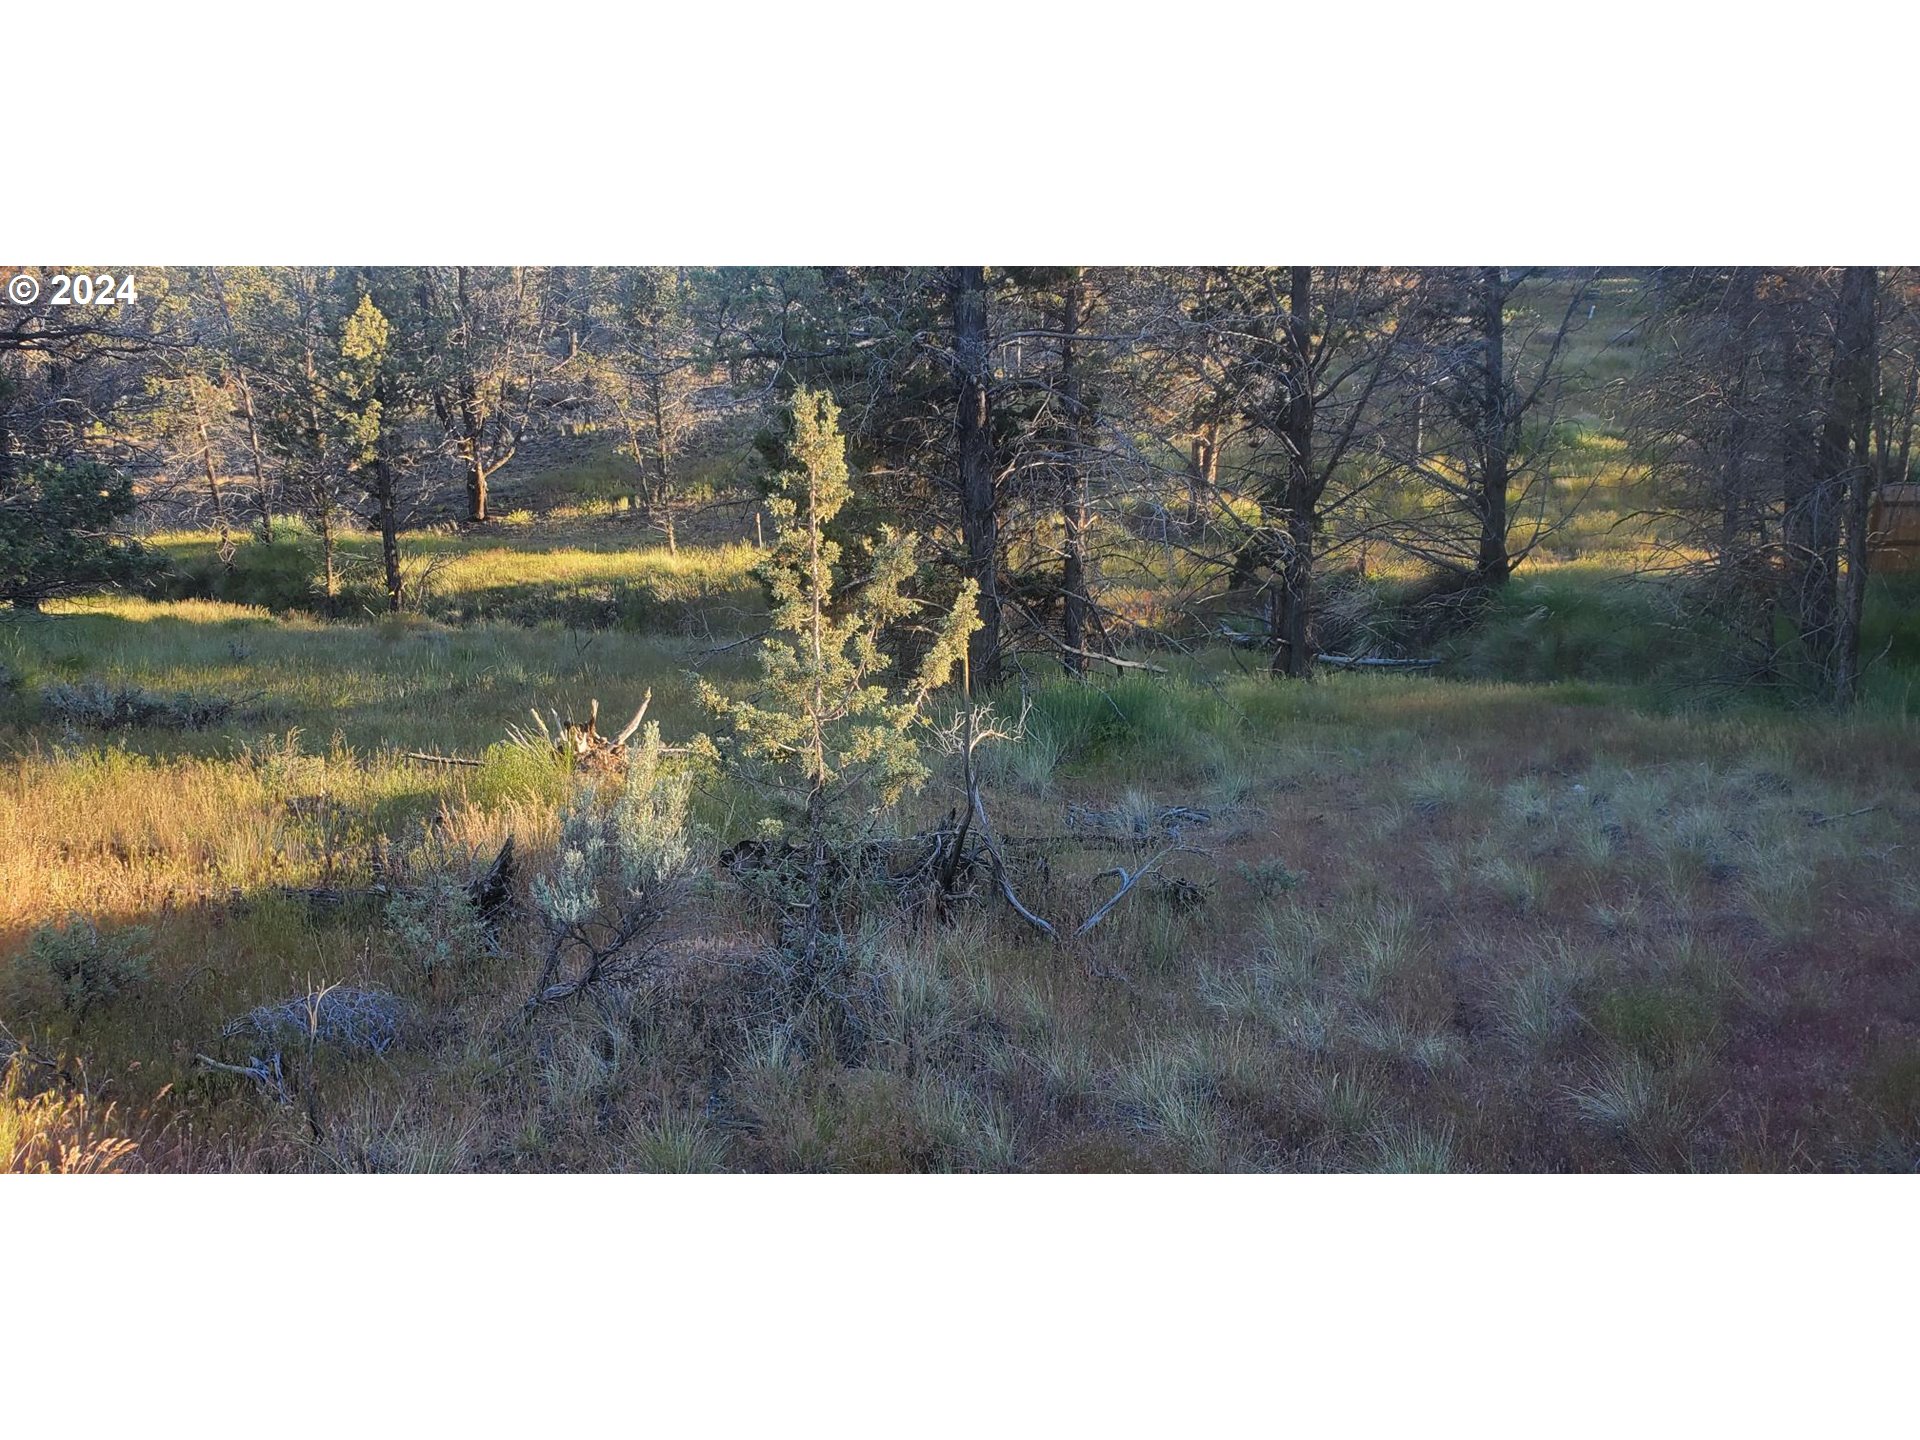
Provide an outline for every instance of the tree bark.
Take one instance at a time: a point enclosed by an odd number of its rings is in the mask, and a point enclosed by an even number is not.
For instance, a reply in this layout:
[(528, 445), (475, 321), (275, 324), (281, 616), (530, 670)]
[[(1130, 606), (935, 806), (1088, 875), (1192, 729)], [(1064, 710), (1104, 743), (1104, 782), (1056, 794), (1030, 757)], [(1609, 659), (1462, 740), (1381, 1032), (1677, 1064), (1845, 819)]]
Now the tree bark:
[(188, 379), (193, 407), (194, 418), (210, 495), (212, 510), (223, 556), (226, 554), (230, 539), (220, 486), (214, 461), (212, 443), (196, 380)]
[(389, 613), (398, 614), (402, 607), (403, 585), (397, 536), (397, 509), (393, 468), (386, 450), (385, 433), (383, 428), (380, 450), (375, 459), (376, 504), (382, 540), (382, 549)]
[(1835, 327), (1835, 350), (1830, 404), (1822, 436), (1823, 470), (1833, 466), (1829, 482), (1845, 492), (1846, 565), (1831, 669), (1833, 699), (1837, 706), (1850, 706), (1858, 697), (1860, 682), (1860, 632), (1869, 564), (1868, 533), (1872, 487), (1870, 448), (1876, 385), (1875, 302), (1878, 276), (1875, 267), (1849, 267), (1842, 278)]
[(1067, 281), (1062, 318), (1061, 376), (1060, 387), (1071, 454), (1063, 466), (1062, 515), (1063, 519), (1062, 624), (1066, 650), (1064, 659), (1068, 669), (1083, 675), (1087, 667), (1087, 607), (1085, 540), (1088, 523), (1088, 485), (1086, 467), (1087, 409), (1079, 369), (1076, 343), (1084, 318), (1086, 287), (1084, 271), (1077, 272)]
[(1758, 279), (1752, 266), (1736, 269), (1730, 284), (1729, 320), (1732, 330), (1734, 377), (1729, 387), (1730, 409), (1724, 452), (1721, 458), (1722, 517), (1719, 561), (1723, 567), (1734, 564), (1742, 548), (1741, 539), (1753, 506), (1753, 486), (1749, 472), (1748, 450), (1751, 440), (1748, 401), (1752, 331)]
[(257, 425), (251, 387), (243, 377), (236, 377), (236, 386), (242, 402), (242, 413), (245, 418), (250, 459), (255, 482), (255, 493), (262, 543), (271, 544), (274, 539), (274, 519), (272, 489), (267, 479)]
[(458, 386), (459, 406), (463, 431), (463, 445), (467, 474), (468, 521), (476, 523), (488, 521), (488, 473), (482, 453), (481, 425), (475, 386), (471, 375), (463, 376)]
[(663, 378), (657, 376), (649, 381), (649, 397), (652, 414), (656, 473), (655, 508), (657, 512), (656, 522), (663, 531), (669, 554), (677, 554), (677, 540), (673, 508), (671, 456), (671, 446), (665, 413)]
[(468, 520), (475, 523), (488, 520), (488, 473), (483, 452), (483, 426), (473, 368), (473, 320), (468, 281), (468, 267), (460, 266), (456, 268), (456, 296), (467, 348), (456, 389), (462, 430), (462, 443), (467, 472)]
[(1312, 473), (1315, 412), (1314, 377), (1311, 353), (1312, 267), (1296, 266), (1291, 269), (1288, 312), (1284, 325), (1285, 360), (1283, 366), (1288, 394), (1281, 431), (1287, 466), (1280, 507), (1284, 533), (1278, 579), (1272, 598), (1271, 629), (1276, 646), (1271, 672), (1301, 679), (1311, 672), (1310, 617), (1314, 535), (1317, 495)]
[(1784, 509), (1781, 522), (1787, 605), (1806, 655), (1818, 667), (1822, 666), (1833, 642), (1842, 504), (1823, 477), (1820, 439), (1815, 431), (1812, 402), (1801, 403), (1811, 362), (1796, 324), (1789, 320), (1782, 328), (1785, 338), (1780, 361), (1781, 381), (1789, 409), (1781, 431)]
[(963, 266), (950, 269), (947, 282), (952, 313), (957, 377), (959, 382), (957, 409), (958, 467), (962, 537), (967, 551), (968, 569), (979, 588), (978, 609), (981, 625), (968, 639), (969, 665), (975, 682), (985, 688), (997, 682), (1000, 671), (1001, 606), (998, 579), (998, 511), (991, 440), (985, 267)]
[(324, 609), (329, 615), (333, 612), (338, 594), (338, 581), (332, 484), (326, 473), (327, 462), (325, 432), (320, 411), (319, 386), (314, 348), (309, 335), (304, 352), (305, 394), (307, 417), (307, 450), (309, 502), (320, 535), (322, 556)]
[(1203, 496), (1210, 496), (1218, 482), (1218, 424), (1211, 424), (1192, 437), (1187, 475), (1187, 497), (1185, 526), (1190, 534), (1199, 528)]
[(1481, 273), (1481, 322), (1483, 359), (1482, 434), (1482, 470), (1478, 504), (1481, 531), (1475, 575), (1479, 583), (1493, 588), (1504, 584), (1512, 572), (1507, 542), (1511, 453), (1509, 386), (1504, 355), (1504, 306), (1508, 290), (1500, 267), (1485, 267)]

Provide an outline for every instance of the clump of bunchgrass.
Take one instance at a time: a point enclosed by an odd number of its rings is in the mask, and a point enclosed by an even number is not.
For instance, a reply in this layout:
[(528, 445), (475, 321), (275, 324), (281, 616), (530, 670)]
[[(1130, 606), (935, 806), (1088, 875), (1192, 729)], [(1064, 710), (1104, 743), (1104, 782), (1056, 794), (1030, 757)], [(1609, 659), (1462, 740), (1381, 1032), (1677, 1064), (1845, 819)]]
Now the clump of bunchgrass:
[(929, 1073), (921, 1074), (912, 1094), (912, 1110), (936, 1149), (936, 1163), (940, 1168), (979, 1173), (1004, 1173), (1017, 1168), (1019, 1145), (1017, 1126), (1003, 1109), (961, 1081)]
[(1587, 957), (1576, 952), (1560, 938), (1549, 938), (1528, 948), (1518, 972), (1496, 999), (1495, 1011), (1501, 1036), (1524, 1056), (1543, 1053), (1576, 1029), (1580, 1018), (1575, 993), (1592, 968)]
[(1117, 1106), (1130, 1125), (1143, 1133), (1173, 1144), (1200, 1168), (1216, 1167), (1220, 1158), (1220, 1138), (1211, 1101), (1212, 1085), (1201, 1057), (1189, 1046), (1178, 1047), (1157, 1043), (1143, 1047), (1115, 1072), (1113, 1083)]
[(1473, 777), (1465, 765), (1457, 759), (1430, 761), (1415, 768), (1404, 783), (1404, 795), (1416, 813), (1430, 817), (1457, 810), (1464, 804), (1474, 789)]
[(1349, 932), (1350, 950), (1346, 976), (1354, 997), (1370, 1002), (1382, 1000), (1420, 955), (1421, 945), (1416, 918), (1411, 908), (1396, 902), (1384, 902), (1353, 923)]
[(1413, 1173), (1432, 1174), (1453, 1173), (1461, 1168), (1456, 1158), (1456, 1138), (1453, 1126), (1449, 1121), (1436, 1128), (1415, 1124), (1395, 1125), (1377, 1131), (1373, 1137), (1374, 1153), (1373, 1169), (1379, 1173)]
[(1458, 1040), (1450, 1034), (1409, 1024), (1397, 1017), (1368, 1013), (1355, 1018), (1347, 1025), (1347, 1034), (1360, 1048), (1427, 1072), (1439, 1070), (1459, 1060), (1461, 1052)]
[(1512, 780), (1501, 791), (1502, 810), (1514, 821), (1523, 826), (1531, 828), (1546, 825), (1554, 816), (1553, 798), (1545, 782), (1540, 777), (1529, 775)]
[(725, 1141), (700, 1115), (674, 1108), (666, 1108), (631, 1122), (626, 1133), (624, 1148), (631, 1169), (646, 1173), (716, 1173), (725, 1169), (727, 1154)]
[(1636, 1053), (1619, 1054), (1589, 1069), (1583, 1082), (1563, 1092), (1576, 1117), (1638, 1150), (1646, 1157), (1669, 1161), (1682, 1155), (1703, 1114), (1687, 1094), (1687, 1080), (1696, 1067), (1693, 1061), (1665, 1068)]
[(395, 1101), (364, 1090), (331, 1125), (313, 1148), (319, 1167), (354, 1173), (395, 1174), (453, 1174), (473, 1171), (479, 1150), (480, 1128), (476, 1117), (448, 1113), (445, 1109), (411, 1100)]
[(1346, 1140), (1356, 1138), (1375, 1129), (1382, 1112), (1382, 1101), (1376, 1092), (1356, 1074), (1344, 1071), (1330, 1073), (1315, 1071), (1305, 1075), (1299, 1083), (1301, 1098), (1313, 1119), (1335, 1140)]
[(101, 1104), (84, 1093), (71, 1092), (56, 1085), (34, 1091), (28, 1087), (30, 1065), (23, 1053), (0, 1059), (0, 1174), (39, 1173), (108, 1173), (123, 1170), (139, 1146), (116, 1130), (113, 1103)]
[(1519, 916), (1531, 915), (1542, 907), (1548, 888), (1547, 874), (1540, 866), (1518, 861), (1502, 853), (1483, 856), (1474, 866), (1474, 877), (1504, 907)]

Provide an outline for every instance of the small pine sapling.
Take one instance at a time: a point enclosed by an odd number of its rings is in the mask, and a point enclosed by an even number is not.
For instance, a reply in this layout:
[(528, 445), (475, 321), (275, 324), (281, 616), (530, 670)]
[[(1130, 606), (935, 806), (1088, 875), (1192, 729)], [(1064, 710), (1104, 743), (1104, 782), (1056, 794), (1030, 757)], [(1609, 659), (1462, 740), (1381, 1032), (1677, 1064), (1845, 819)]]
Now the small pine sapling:
[(791, 844), (792, 864), (770, 871), (788, 919), (783, 944), (797, 968), (796, 983), (808, 991), (822, 964), (821, 946), (833, 900), (839, 853), (870, 828), (877, 813), (923, 783), (928, 773), (920, 751), (929, 700), (963, 658), (968, 637), (979, 625), (975, 582), (965, 582), (949, 611), (934, 624), (925, 653), (912, 674), (890, 686), (887, 678), (899, 668), (881, 644), (886, 631), (907, 621), (921, 608), (905, 591), (914, 574), (918, 536), (884, 528), (864, 544), (860, 575), (842, 579), (840, 547), (826, 532), (852, 494), (837, 407), (829, 393), (802, 388), (792, 397), (784, 464), (773, 480), (767, 508), (776, 526), (777, 539), (760, 572), (771, 598), (771, 629), (760, 649), (761, 675), (750, 696), (734, 699), (703, 683), (702, 701), (728, 728), (718, 747), (726, 768), (771, 799), (778, 813), (773, 829)]

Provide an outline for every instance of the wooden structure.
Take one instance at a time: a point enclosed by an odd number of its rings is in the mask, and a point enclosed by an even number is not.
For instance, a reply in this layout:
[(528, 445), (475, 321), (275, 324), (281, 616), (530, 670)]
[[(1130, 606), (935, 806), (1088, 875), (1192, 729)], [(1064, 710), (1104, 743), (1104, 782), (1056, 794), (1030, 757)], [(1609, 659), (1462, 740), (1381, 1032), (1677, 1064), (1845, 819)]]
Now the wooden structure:
[(1870, 571), (1883, 574), (1920, 573), (1920, 483), (1902, 482), (1883, 485), (1875, 496), (1869, 529), (1871, 548)]

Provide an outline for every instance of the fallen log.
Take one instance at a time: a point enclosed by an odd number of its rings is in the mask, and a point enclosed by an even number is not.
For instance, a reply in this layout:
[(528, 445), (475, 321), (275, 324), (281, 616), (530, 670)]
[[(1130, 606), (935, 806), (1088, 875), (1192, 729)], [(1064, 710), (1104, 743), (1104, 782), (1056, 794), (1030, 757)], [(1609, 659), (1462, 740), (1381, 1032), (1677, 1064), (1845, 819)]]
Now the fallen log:
[(1370, 656), (1352, 656), (1333, 654), (1320, 654), (1315, 657), (1316, 662), (1337, 669), (1368, 669), (1421, 670), (1433, 668), (1443, 663), (1442, 658), (1397, 658)]
[(462, 767), (478, 767), (483, 763), (475, 759), (443, 755), (427, 752), (406, 752), (405, 758), (415, 762)]

